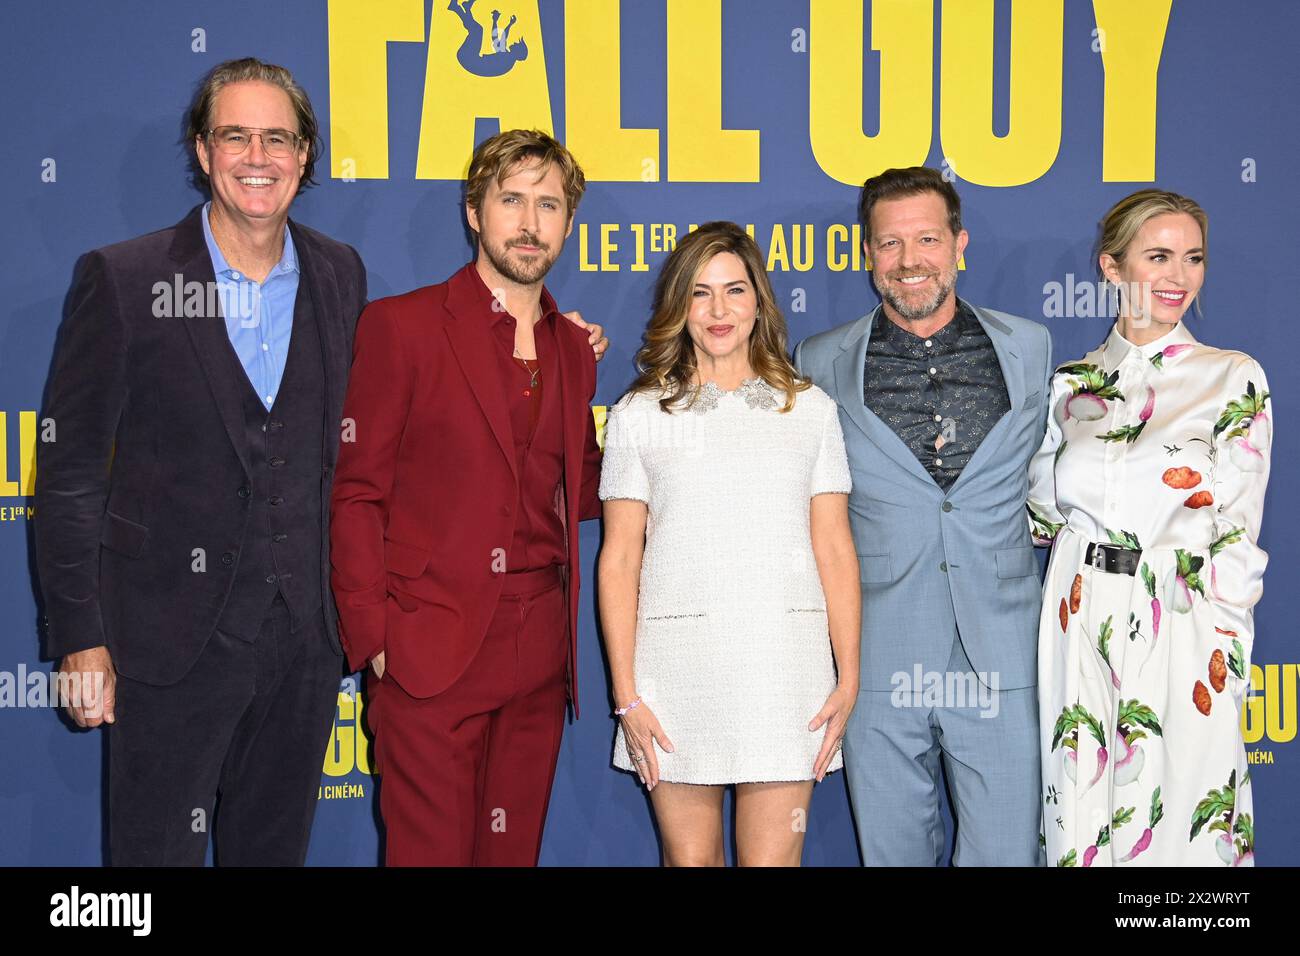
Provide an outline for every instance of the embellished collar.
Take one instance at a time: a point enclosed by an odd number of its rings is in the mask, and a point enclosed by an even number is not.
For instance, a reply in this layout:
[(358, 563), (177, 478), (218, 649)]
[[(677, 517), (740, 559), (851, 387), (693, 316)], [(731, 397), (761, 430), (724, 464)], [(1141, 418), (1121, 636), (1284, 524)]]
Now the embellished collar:
[(763, 377), (745, 378), (736, 389), (728, 391), (721, 389), (714, 381), (708, 381), (702, 386), (691, 386), (691, 391), (699, 391), (691, 408), (696, 414), (703, 414), (718, 407), (721, 397), (735, 395), (743, 399), (749, 408), (770, 409), (776, 407), (777, 403), (775, 390)]
[(1118, 322), (1112, 328), (1102, 348), (1102, 357), (1106, 368), (1113, 369), (1126, 359), (1140, 358), (1159, 368), (1168, 360), (1188, 351), (1199, 343), (1187, 328), (1185, 323), (1181, 320), (1158, 339), (1140, 346), (1131, 343), (1118, 332)]

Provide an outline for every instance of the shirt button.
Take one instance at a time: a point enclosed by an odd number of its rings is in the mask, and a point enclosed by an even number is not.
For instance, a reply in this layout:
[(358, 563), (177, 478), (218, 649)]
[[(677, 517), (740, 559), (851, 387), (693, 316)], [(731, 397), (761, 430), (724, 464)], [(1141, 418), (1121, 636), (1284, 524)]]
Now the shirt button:
[(263, 351), (268, 351), (270, 346), (266, 343), (262, 343), (262, 347), (261, 345)]
[(277, 468), (285, 464), (285, 460), (278, 456), (272, 456), (269, 461), (269, 465), (274, 468)]
[(924, 342), (925, 347), (928, 348), (932, 347), (932, 340), (928, 339)]
[(277, 579), (277, 575), (273, 573), (266, 576), (266, 583), (275, 583)]
[(944, 501), (942, 505), (942, 510), (945, 512), (949, 512), (954, 508), (950, 501)]
[(942, 418), (940, 414), (935, 414), (932, 419), (936, 422), (941, 422)]
[(245, 499), (250, 496), (250, 489), (245, 486), (241, 486), (237, 491), (237, 495), (241, 498)]
[(222, 563), (227, 566), (233, 564), (234, 558), (234, 553), (228, 551), (222, 554), (221, 559)]
[(231, 277), (236, 280), (241, 279), (241, 274), (237, 272), (231, 271)]
[(930, 367), (928, 371), (930, 375), (934, 375), (937, 374), (937, 369), (934, 367)]
[(940, 568), (941, 572), (947, 573), (948, 568), (945, 560), (940, 563)]
[(522, 396), (528, 397), (531, 395), (531, 391), (528, 389), (524, 389), (522, 394), (524, 395)]
[(287, 540), (287, 533), (274, 533), (272, 539), (273, 541), (278, 543)]
[(278, 506), (282, 504), (283, 500), (282, 496), (276, 495), (269, 498), (269, 504), (273, 506)]
[(272, 395), (267, 395), (265, 400), (269, 403), (274, 401), (274, 396)]
[(936, 458), (935, 461), (936, 466), (942, 466), (943, 462), (941, 458)]

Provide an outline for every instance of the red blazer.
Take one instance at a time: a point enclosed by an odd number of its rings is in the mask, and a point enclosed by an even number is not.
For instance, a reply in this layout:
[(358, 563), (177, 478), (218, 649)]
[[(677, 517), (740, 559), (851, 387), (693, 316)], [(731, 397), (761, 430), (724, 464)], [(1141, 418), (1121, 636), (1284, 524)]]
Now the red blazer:
[[(509, 415), (495, 342), (483, 312), (486, 289), (471, 263), (446, 282), (370, 303), (358, 322), (331, 505), (331, 581), (340, 616), (342, 642), (351, 668), (360, 669), (383, 650), (386, 670), (412, 697), (430, 697), (446, 689), (463, 673), (482, 643), (499, 598), (505, 574), (493, 570), (495, 557), (509, 552), (520, 494)], [(577, 715), (576, 675), (579, 562), (577, 522), (600, 515), (598, 491), (600, 458), (590, 406), (596, 383), (595, 360), (585, 332), (567, 320), (555, 322), (564, 441), (564, 479), (555, 505), (564, 527), (568, 557), (569, 693)], [(549, 293), (543, 292), (542, 309), (554, 306)]]

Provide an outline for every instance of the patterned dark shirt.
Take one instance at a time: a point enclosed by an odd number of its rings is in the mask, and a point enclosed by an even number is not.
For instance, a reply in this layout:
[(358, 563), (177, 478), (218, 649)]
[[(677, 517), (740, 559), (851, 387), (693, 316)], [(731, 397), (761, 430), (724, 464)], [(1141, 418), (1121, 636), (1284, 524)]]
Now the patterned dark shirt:
[(1011, 408), (999, 362), (990, 339), (969, 306), (959, 299), (956, 317), (927, 340), (906, 331), (880, 313), (872, 331), (864, 367), (864, 404), (898, 435), (941, 488), (949, 489), (993, 426)]

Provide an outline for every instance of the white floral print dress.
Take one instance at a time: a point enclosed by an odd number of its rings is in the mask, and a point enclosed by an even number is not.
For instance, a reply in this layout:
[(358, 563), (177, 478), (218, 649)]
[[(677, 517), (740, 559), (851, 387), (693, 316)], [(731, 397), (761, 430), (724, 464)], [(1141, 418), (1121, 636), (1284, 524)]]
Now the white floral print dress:
[[(1260, 365), (1247, 354), (1202, 345), (1181, 322), (1155, 342), (1135, 347), (1113, 329), (1101, 348), (1055, 370), (1048, 431), (1031, 464), (1029, 518), (1038, 544), (1054, 543), (1046, 577), (1039, 643), (1040, 734), (1043, 781), (1043, 832), (1049, 865), (1251, 865), (1255, 861), (1251, 789), (1240, 725), (1240, 710), (1247, 687), (1253, 639), (1253, 608), (1262, 593), (1267, 554), (1257, 545), (1270, 462), (1271, 422), (1268, 385)], [(1089, 567), (1084, 558), (1090, 542), (1110, 543), (1139, 552), (1132, 575)]]

